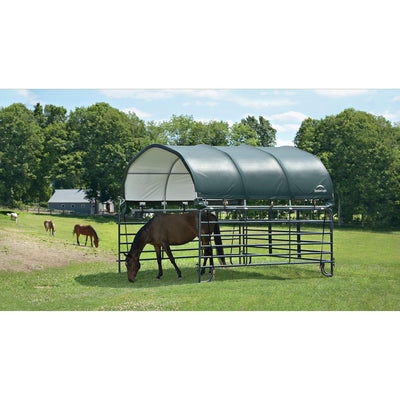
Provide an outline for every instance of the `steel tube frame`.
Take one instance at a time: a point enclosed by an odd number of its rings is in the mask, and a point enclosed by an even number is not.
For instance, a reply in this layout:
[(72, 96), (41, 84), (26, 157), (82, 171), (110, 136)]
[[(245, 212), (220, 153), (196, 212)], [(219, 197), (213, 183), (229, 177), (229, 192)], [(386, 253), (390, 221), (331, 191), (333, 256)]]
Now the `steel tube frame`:
[[(335, 261), (333, 255), (333, 216), (332, 209), (328, 206), (298, 206), (289, 204), (288, 206), (261, 207), (256, 206), (210, 207), (200, 211), (200, 215), (206, 210), (212, 212), (231, 211), (242, 212), (243, 218), (234, 220), (223, 220), (220, 224), (233, 225), (231, 245), (223, 245), (223, 248), (231, 248), (231, 253), (224, 255), (226, 259), (230, 258), (231, 264), (222, 266), (214, 265), (212, 276), (210, 271), (210, 278), (214, 275), (215, 268), (224, 267), (263, 266), (302, 264), (319, 264), (321, 273), (326, 276), (333, 276), (333, 270)], [(329, 213), (329, 240), (303, 240), (301, 236), (325, 235), (325, 221), (311, 217), (314, 212), (318, 212), (318, 217), (322, 210), (324, 214), (324, 220)], [(201, 282), (200, 267), (205, 257), (202, 252), (206, 246), (201, 245), (201, 218), (199, 218), (199, 228), (198, 281)], [(268, 211), (268, 220), (249, 219), (249, 211)], [(302, 225), (314, 225), (323, 223), (322, 231), (301, 230)], [(288, 212), (288, 219), (272, 219), (272, 211)], [(287, 225), (287, 230), (275, 230), (271, 227), (278, 224)], [(275, 262), (265, 262), (265, 257), (285, 259), (285, 261)], [(249, 249), (266, 249), (269, 253), (249, 253)], [(300, 218), (301, 211), (310, 211), (310, 219)], [(254, 239), (265, 239), (265, 244), (253, 244), (248, 242)], [(251, 228), (249, 225), (266, 225), (266, 230)], [(221, 230), (221, 237), (229, 237), (225, 230)], [(330, 264), (330, 272), (326, 272), (324, 264)], [(308, 248), (312, 246), (321, 246), (320, 250)], [(233, 248), (238, 248), (238, 253), (232, 253)], [(231, 261), (235, 258), (239, 259), (237, 263)], [(258, 258), (264, 258), (264, 262), (256, 260)], [(324, 250), (324, 246), (330, 246), (328, 250)], [(235, 236), (238, 243), (233, 244)], [(213, 255), (215, 259), (223, 256)], [(295, 219), (291, 218), (294, 211)], [(286, 238), (279, 238), (279, 236), (286, 236)], [(297, 246), (295, 252), (293, 245)]]
[[(326, 276), (333, 276), (334, 263), (333, 250), (333, 216), (331, 206), (293, 205), (283, 206), (209, 206), (199, 211), (198, 238), (192, 241), (198, 245), (183, 248), (171, 246), (175, 259), (197, 259), (198, 282), (207, 282), (212, 280), (216, 268), (224, 268), (251, 266), (267, 266), (301, 264), (319, 264), (321, 273)], [(208, 266), (209, 272), (208, 280), (202, 281), (201, 272), (203, 261), (210, 256), (203, 255), (205, 247), (215, 248), (213, 244), (207, 246), (202, 244), (201, 225), (208, 221), (201, 221), (201, 216), (206, 212), (212, 212), (218, 214), (235, 211), (241, 218), (230, 219), (219, 219), (220, 227), (220, 235), (223, 243), (222, 248), (230, 251), (224, 251), (224, 256), (213, 255), (214, 260), (224, 257), (231, 264)], [(133, 241), (135, 233), (126, 231), (135, 225), (143, 225), (143, 222), (129, 221), (119, 213), (118, 220), (118, 272), (121, 272), (121, 262), (125, 261), (121, 256)], [(141, 209), (131, 210), (135, 212), (155, 213), (195, 211), (182, 209)], [(143, 250), (141, 261), (155, 261), (157, 257), (148, 255), (154, 253), (153, 249)], [(251, 218), (251, 211), (266, 212), (267, 219)], [(318, 218), (323, 211), (327, 224)], [(193, 255), (178, 255), (180, 252), (193, 252)], [(325, 264), (330, 265), (330, 272), (325, 271)], [(286, 219), (280, 217), (281, 213), (288, 214)], [(323, 225), (323, 229), (318, 229), (317, 225)], [(307, 220), (307, 212), (311, 218)], [(167, 259), (162, 252), (163, 259)], [(123, 233), (122, 226), (126, 229)]]

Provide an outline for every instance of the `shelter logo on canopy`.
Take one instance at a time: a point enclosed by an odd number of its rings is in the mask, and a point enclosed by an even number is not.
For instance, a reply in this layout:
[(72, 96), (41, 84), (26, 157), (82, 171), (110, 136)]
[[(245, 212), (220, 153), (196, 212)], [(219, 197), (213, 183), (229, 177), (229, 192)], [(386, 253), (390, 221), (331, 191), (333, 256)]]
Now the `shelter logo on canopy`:
[(323, 185), (319, 185), (314, 189), (314, 193), (326, 193), (327, 191), (327, 190)]

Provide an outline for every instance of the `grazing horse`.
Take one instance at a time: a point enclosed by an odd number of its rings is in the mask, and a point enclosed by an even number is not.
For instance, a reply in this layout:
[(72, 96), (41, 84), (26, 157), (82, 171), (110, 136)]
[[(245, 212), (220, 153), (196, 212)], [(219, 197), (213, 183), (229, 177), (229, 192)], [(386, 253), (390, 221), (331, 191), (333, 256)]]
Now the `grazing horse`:
[(49, 233), (51, 232), (54, 237), (55, 235), (55, 225), (53, 221), (51, 220), (47, 220), (45, 221), (44, 222), (44, 226), (47, 233)]
[(85, 246), (86, 246), (89, 235), (90, 237), (91, 245), (93, 248), (93, 240), (96, 248), (98, 247), (98, 245), (99, 239), (96, 232), (92, 226), (90, 225), (84, 225), (76, 224), (74, 227), (73, 235), (76, 234), (77, 236), (77, 244), (80, 245), (79, 240), (79, 236), (82, 235), (86, 235), (86, 237)]
[[(133, 283), (141, 266), (139, 260), (140, 255), (144, 249), (145, 245), (149, 243), (153, 245), (156, 253), (159, 271), (156, 279), (160, 279), (163, 274), (161, 259), (161, 246), (165, 250), (178, 275), (178, 279), (182, 279), (181, 272), (177, 265), (170, 249), (170, 245), (180, 245), (188, 243), (198, 236), (199, 224), (199, 212), (194, 212), (179, 214), (158, 214), (149, 221), (138, 231), (132, 244), (129, 253), (123, 253), (127, 256), (125, 261), (127, 269), (128, 280)], [(214, 240), (217, 247), (217, 252), (219, 256), (223, 256), (223, 250), (219, 227), (216, 216), (207, 212), (202, 215), (202, 221), (209, 221), (201, 224), (201, 239), (203, 246), (209, 246), (211, 234), (214, 233)], [(212, 250), (211, 246), (205, 248), (204, 252), (207, 257), (204, 260), (203, 269), (206, 263), (208, 257), (210, 260), (210, 265), (213, 266)], [(224, 265), (226, 265), (224, 257), (220, 257), (220, 262)]]
[(8, 217), (9, 215), (12, 221), (14, 219), (17, 224), (18, 215), (17, 214), (12, 212), (13, 213), (7, 213)]

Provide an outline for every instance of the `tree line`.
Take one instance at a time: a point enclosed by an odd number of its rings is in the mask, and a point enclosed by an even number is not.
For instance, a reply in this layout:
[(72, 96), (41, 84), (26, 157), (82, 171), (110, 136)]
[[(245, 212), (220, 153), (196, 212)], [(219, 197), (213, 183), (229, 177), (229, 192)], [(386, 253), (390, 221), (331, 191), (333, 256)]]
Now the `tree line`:
[(161, 123), (145, 122), (132, 113), (127, 114), (105, 103), (97, 103), (88, 107), (79, 107), (69, 113), (64, 107), (36, 104), (32, 111), (19, 102), (4, 108), (0, 108), (0, 203), (11, 206), (34, 203), (45, 203), (51, 196), (54, 189), (85, 188), (89, 198), (100, 202), (118, 199), (124, 172), (130, 160), (145, 147), (152, 143), (175, 145), (193, 145), (202, 143), (225, 146), (245, 143), (257, 146), (274, 146), (276, 132), (265, 118), (248, 117), (230, 127), (227, 122), (217, 121), (202, 122), (194, 120), (192, 116), (173, 115), (171, 119)]
[[(161, 123), (145, 122), (133, 113), (126, 114), (106, 103), (97, 103), (88, 107), (78, 107), (68, 113), (64, 107), (36, 104), (32, 110), (19, 102), (0, 109), (0, 203), (10, 206), (46, 202), (51, 196), (54, 189), (86, 188), (91, 199), (101, 201), (118, 199), (125, 169), (131, 159), (146, 146), (152, 143), (175, 145), (194, 145), (202, 143), (217, 146), (246, 144), (265, 147), (276, 146), (276, 131), (264, 117), (249, 116), (232, 125), (224, 121), (197, 122), (192, 116), (174, 115), (168, 120)], [(296, 135), (295, 146), (319, 156), (332, 176), (335, 194), (335, 209), (341, 222), (350, 223), (357, 217), (365, 224), (382, 225), (400, 225), (400, 127), (383, 118), (365, 112), (348, 109), (335, 116), (328, 116), (320, 120), (309, 118), (303, 121)]]
[(400, 126), (392, 123), (380, 116), (352, 109), (347, 109), (335, 116), (328, 116), (320, 120), (308, 118), (302, 122), (294, 142), (297, 147), (314, 154), (320, 158), (330, 173), (333, 182), (335, 195), (335, 210), (338, 214), (339, 222), (352, 223), (355, 219), (359, 219), (361, 223), (376, 226), (383, 225), (400, 226)]

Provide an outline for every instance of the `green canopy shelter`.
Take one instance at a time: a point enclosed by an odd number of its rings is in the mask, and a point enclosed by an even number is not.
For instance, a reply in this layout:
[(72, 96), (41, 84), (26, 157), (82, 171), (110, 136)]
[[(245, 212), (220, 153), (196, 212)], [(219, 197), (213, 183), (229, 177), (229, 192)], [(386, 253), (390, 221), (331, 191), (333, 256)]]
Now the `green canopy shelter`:
[(176, 201), (192, 201), (197, 198), (212, 200), (248, 200), (253, 199), (262, 200), (287, 199), (294, 200), (319, 199), (333, 202), (333, 185), (329, 174), (322, 162), (314, 155), (294, 147), (287, 146), (266, 148), (246, 145), (223, 147), (225, 146), (211, 146), (202, 144), (194, 146), (172, 146), (153, 144), (142, 150), (129, 164), (126, 170), (123, 183), (122, 194), (125, 201), (139, 202)]

